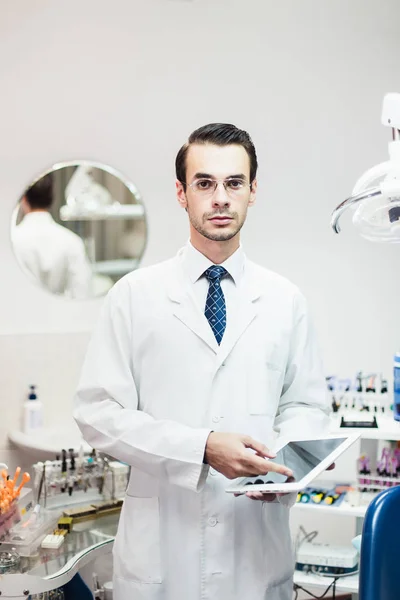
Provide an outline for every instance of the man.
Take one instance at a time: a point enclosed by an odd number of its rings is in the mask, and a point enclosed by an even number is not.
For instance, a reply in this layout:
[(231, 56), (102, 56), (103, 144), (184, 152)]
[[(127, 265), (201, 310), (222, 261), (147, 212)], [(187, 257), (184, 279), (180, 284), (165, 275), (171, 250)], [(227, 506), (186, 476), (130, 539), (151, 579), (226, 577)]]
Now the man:
[(23, 268), (48, 290), (55, 294), (63, 295), (71, 298), (82, 299), (90, 297), (91, 270), (83, 242), (79, 236), (66, 228), (56, 223), (49, 212), (53, 203), (52, 182), (51, 174), (41, 178), (26, 191), (20, 205), (24, 216), (23, 221), (12, 231), (12, 241), (17, 258)]
[(212, 124), (196, 130), (176, 156), (177, 199), (190, 217), (190, 241), (175, 259), (131, 273), (117, 283), (108, 295), (100, 321), (90, 344), (78, 390), (75, 416), (85, 438), (91, 445), (131, 465), (131, 475), (114, 548), (114, 600), (240, 600), (290, 600), (292, 587), (293, 562), (288, 519), (291, 496), (276, 498), (253, 493), (236, 498), (225, 492), (229, 479), (245, 475), (265, 474), (273, 470), (290, 475), (290, 469), (267, 460), (275, 455), (264, 445), (273, 443), (274, 431), (281, 435), (322, 432), (328, 424), (324, 381), (304, 299), (293, 284), (247, 260), (240, 244), (240, 230), (256, 197), (257, 154), (248, 134), (232, 125)]

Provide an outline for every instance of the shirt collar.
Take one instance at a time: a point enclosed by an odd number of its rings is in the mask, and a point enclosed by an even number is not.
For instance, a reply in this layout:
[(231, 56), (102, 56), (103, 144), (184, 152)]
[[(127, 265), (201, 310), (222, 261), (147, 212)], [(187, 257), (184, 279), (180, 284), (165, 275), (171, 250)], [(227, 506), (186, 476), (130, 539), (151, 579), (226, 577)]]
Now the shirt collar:
[[(193, 246), (189, 240), (184, 249), (183, 258), (183, 265), (192, 283), (195, 283), (213, 263)], [(236, 286), (238, 286), (242, 277), (244, 268), (245, 258), (244, 252), (241, 245), (226, 261), (221, 264), (229, 274), (233, 280)]]

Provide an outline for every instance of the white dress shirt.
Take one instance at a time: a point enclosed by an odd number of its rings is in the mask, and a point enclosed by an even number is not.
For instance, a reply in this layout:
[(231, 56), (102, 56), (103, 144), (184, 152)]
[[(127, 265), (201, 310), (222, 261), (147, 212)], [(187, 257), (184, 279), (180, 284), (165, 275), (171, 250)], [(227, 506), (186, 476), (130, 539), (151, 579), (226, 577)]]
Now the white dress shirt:
[(91, 273), (90, 263), (87, 258), (83, 242), (80, 237), (66, 228), (56, 223), (48, 211), (33, 211), (25, 215), (21, 223), (12, 231), (12, 240), (16, 256), (22, 267), (46, 288), (53, 293), (81, 299), (90, 297)]
[[(182, 260), (184, 269), (188, 276), (190, 287), (194, 295), (200, 310), (204, 313), (209, 286), (209, 282), (204, 274), (207, 269), (215, 264), (195, 248), (189, 241), (184, 249)], [(241, 245), (229, 258), (220, 265), (226, 269), (228, 275), (221, 279), (221, 286), (225, 299), (227, 315), (227, 324), (229, 321), (229, 308), (233, 301), (233, 296), (236, 290), (239, 286), (243, 277), (245, 260), (245, 255)]]

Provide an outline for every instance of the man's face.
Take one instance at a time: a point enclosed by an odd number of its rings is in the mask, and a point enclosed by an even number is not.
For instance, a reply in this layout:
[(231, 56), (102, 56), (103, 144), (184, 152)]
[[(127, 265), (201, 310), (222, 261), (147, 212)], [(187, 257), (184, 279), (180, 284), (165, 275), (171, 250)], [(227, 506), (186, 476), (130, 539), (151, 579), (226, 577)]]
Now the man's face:
[[(239, 145), (218, 146), (213, 144), (194, 144), (189, 147), (186, 160), (186, 187), (177, 181), (177, 194), (179, 203), (187, 210), (191, 227), (207, 239), (217, 241), (228, 241), (238, 234), (245, 221), (248, 207), (255, 203), (256, 180), (250, 190), (250, 159), (245, 149)], [(220, 182), (215, 189), (215, 181)]]

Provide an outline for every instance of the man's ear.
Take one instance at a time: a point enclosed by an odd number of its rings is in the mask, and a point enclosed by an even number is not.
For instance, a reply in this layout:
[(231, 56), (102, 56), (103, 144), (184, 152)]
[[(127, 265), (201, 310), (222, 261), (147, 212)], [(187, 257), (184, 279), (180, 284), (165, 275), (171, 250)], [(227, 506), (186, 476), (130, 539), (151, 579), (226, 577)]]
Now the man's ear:
[(177, 198), (178, 202), (182, 208), (187, 209), (187, 202), (185, 189), (185, 185), (181, 182), (178, 180), (176, 180), (176, 190)]
[(26, 198), (26, 196), (24, 196), (21, 198), (20, 205), (22, 212), (24, 215), (30, 212), (30, 209), (29, 204)]
[(248, 205), (249, 207), (254, 205), (256, 200), (257, 185), (257, 181), (258, 180), (254, 179), (251, 185), (251, 190), (250, 197)]

